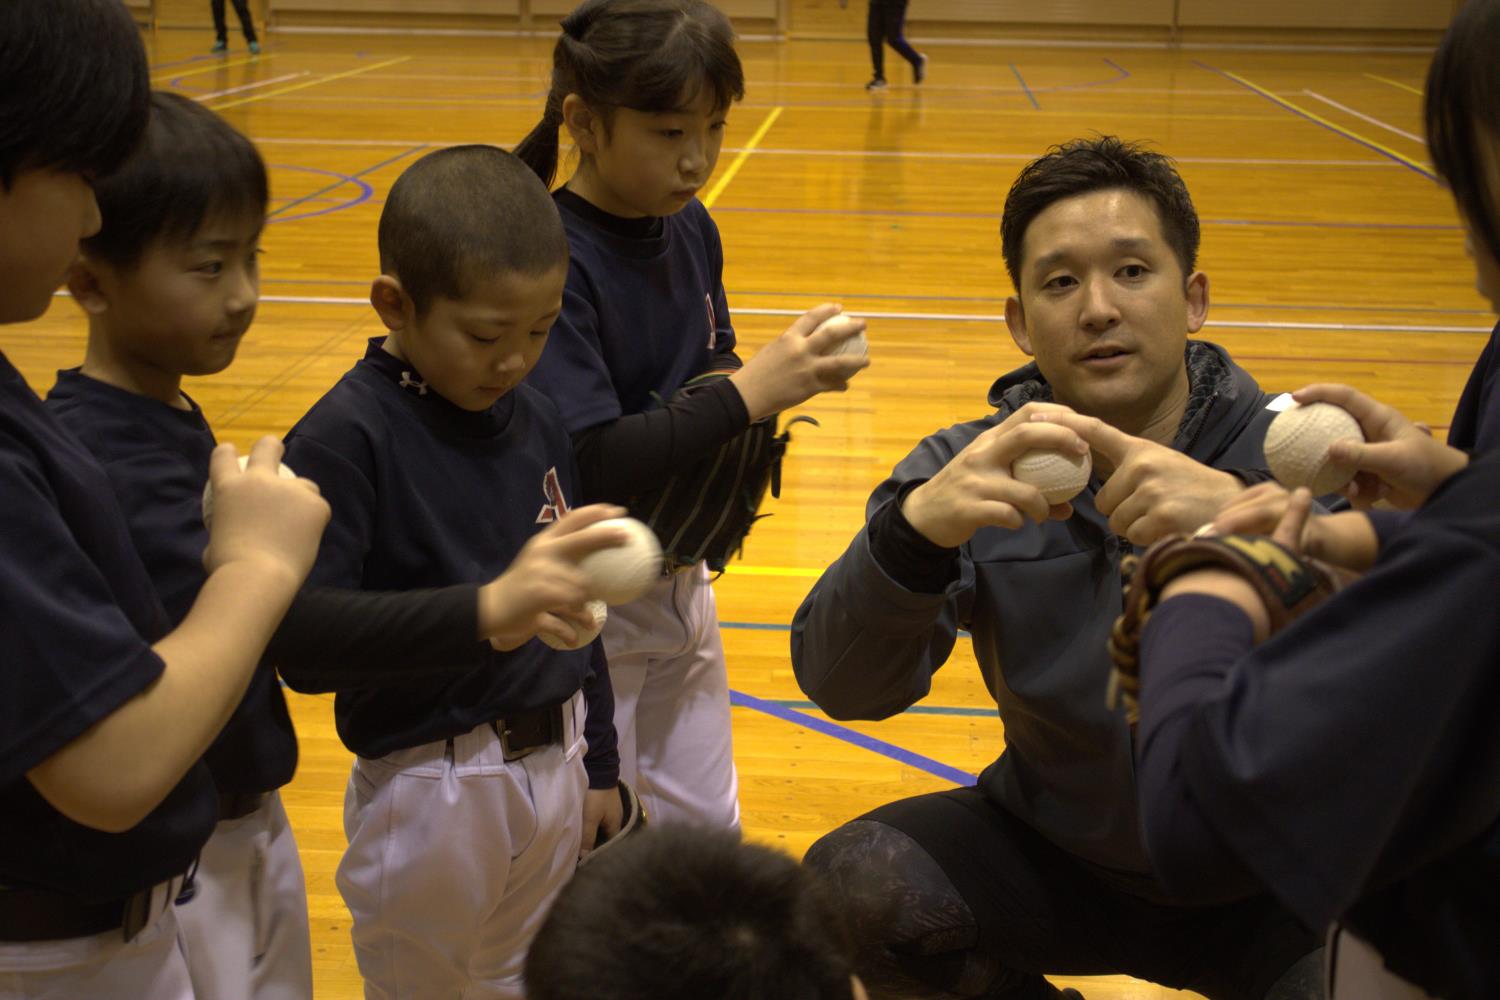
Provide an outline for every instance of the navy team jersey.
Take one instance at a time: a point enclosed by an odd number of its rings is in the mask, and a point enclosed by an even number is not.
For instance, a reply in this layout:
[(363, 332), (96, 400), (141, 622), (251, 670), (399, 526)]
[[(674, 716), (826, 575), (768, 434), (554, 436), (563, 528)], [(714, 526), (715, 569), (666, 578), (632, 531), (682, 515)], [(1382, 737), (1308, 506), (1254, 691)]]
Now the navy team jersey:
[[(413, 367), (382, 350), (383, 338), (373, 338), (364, 357), (288, 433), (286, 462), (317, 483), (333, 510), (309, 583), (320, 586), (395, 591), (491, 581), (508, 567), (528, 539), (557, 517), (575, 494), (571, 442), (550, 402), (523, 384), (483, 412), (464, 411), (426, 388)], [(489, 720), (565, 702), (592, 676), (590, 648), (560, 653), (535, 640), (504, 654), (476, 640), (472, 661), (445, 674), (427, 674), (373, 688), (340, 690), (334, 702), (338, 731), (347, 747), (367, 759), (464, 733)]]
[(165, 667), (150, 645), (169, 631), (165, 613), (134, 547), (108, 478), (89, 452), (55, 421), (10, 362), (0, 354), (0, 640), (0, 884), (44, 887), (96, 902), (117, 899), (186, 871), (216, 825), (216, 798), (208, 768), (198, 763), (139, 825), (121, 834), (104, 833), (72, 822), (50, 806), (25, 777), (27, 773), (155, 682)]
[[(45, 404), (105, 468), (127, 521), (134, 544), (161, 599), (173, 628), (186, 617), (207, 577), (201, 560), (209, 538), (201, 513), (201, 500), (216, 439), (195, 402), (186, 411), (93, 379), (75, 370), (60, 371)], [(273, 668), (263, 662), (257, 669), (242, 700), (204, 758), (221, 793), (260, 793), (276, 789), (292, 779), (297, 759), (297, 744), (287, 705)]]
[(570, 262), (562, 311), (540, 360), (526, 380), (554, 401), (569, 431), (574, 433), (631, 414), (643, 412), (670, 398), (684, 382), (713, 368), (715, 355), (734, 349), (735, 341), (722, 280), (723, 253), (718, 230), (702, 203), (695, 199), (652, 231), (633, 238), (610, 230), (610, 217), (564, 188), (555, 197), (569, 242)]
[(1448, 444), (1476, 455), (1491, 451), (1500, 445), (1500, 324), (1497, 324), (1478, 358), (1456, 407), (1448, 437)]

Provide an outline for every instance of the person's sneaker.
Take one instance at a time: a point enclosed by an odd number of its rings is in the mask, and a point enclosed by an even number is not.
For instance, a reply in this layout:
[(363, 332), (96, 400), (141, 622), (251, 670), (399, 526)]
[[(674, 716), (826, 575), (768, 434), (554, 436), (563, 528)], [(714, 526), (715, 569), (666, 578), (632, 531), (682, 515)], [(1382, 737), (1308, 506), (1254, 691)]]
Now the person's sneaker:
[(218, 39), (210, 50), (211, 54), (223, 53), (227, 51), (227, 41), (224, 39)]
[(876, 77), (865, 85), (866, 91), (873, 91), (886, 89), (889, 85), (884, 78)]
[(248, 50), (253, 55), (258, 55), (262, 51), (258, 41), (250, 41), (248, 44)]
[(928, 57), (924, 54), (918, 52), (919, 60), (913, 67), (914, 83), (919, 85), (924, 81), (928, 62)]

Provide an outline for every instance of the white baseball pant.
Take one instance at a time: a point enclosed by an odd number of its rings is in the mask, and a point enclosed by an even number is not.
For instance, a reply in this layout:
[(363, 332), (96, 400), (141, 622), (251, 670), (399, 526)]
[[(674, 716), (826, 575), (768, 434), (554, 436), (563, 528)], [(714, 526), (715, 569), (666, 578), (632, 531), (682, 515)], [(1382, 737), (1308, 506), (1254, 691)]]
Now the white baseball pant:
[(552, 901), (576, 867), (586, 789), (583, 697), (578, 693), (565, 708), (563, 741), (507, 763), (494, 728), (486, 723), (450, 741), (430, 743), (373, 760), (357, 757), (346, 794), (344, 823), (349, 844), (335, 877), (352, 917), (354, 946), (367, 1000), (411, 1000), (417, 998), (522, 1000), (524, 956)]

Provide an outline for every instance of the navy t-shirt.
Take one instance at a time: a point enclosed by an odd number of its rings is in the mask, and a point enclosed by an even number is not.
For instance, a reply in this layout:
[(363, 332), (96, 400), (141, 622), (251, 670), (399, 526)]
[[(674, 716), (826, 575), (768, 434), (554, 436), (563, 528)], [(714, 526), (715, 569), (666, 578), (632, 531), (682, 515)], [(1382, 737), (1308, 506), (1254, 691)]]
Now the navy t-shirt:
[(150, 646), (168, 632), (167, 617), (133, 544), (107, 475), (90, 453), (53, 418), (10, 362), (0, 354), (0, 636), (5, 646), (0, 671), (0, 884), (45, 887), (99, 902), (119, 898), (186, 871), (214, 828), (218, 811), (209, 769), (199, 762), (139, 825), (121, 834), (105, 833), (73, 822), (51, 807), (26, 778), (27, 773), (143, 691), (160, 676), (165, 666)]
[[(576, 488), (570, 439), (550, 402), (524, 384), (483, 412), (464, 411), (427, 388), (411, 365), (382, 350), (383, 338), (373, 338), (364, 357), (288, 433), (286, 462), (318, 485), (333, 510), (310, 581), (314, 585), (390, 591), (487, 582), (508, 568), (526, 541), (572, 503)], [(479, 724), (519, 712), (563, 703), (591, 679), (591, 649), (557, 652), (534, 639), (512, 652), (498, 652), (477, 641), (470, 663), (449, 673), (422, 675), (372, 688), (340, 690), (334, 703), (338, 732), (350, 750), (370, 758), (467, 732)]]
[(1315, 611), (1252, 650), (1248, 616), (1224, 602), (1201, 596), (1174, 598), (1155, 610), (1142, 638), (1142, 714), (1138, 741), (1145, 832), (1162, 879), (1189, 898), (1230, 898), (1251, 874), (1314, 928), (1339, 917), (1379, 950), (1391, 968), (1439, 997), (1500, 996), (1500, 747), (1494, 718), (1500, 709), (1500, 506), (1500, 454), (1488, 453), (1446, 481), (1382, 550), (1373, 569)]
[(613, 230), (607, 215), (564, 188), (555, 197), (568, 239), (571, 257), (562, 311), (540, 360), (526, 380), (554, 401), (568, 430), (572, 433), (661, 405), (688, 380), (713, 368), (716, 356), (733, 349), (735, 341), (722, 280), (723, 253), (718, 230), (702, 203), (694, 198), (682, 211), (661, 219), (654, 231), (631, 237)]
[(1450, 445), (1477, 455), (1500, 447), (1500, 324), (1496, 325), (1476, 363), (1456, 407), (1448, 437)]
[[(135, 546), (161, 599), (173, 628), (186, 617), (207, 578), (202, 559), (209, 537), (202, 518), (201, 501), (216, 440), (196, 403), (187, 411), (98, 381), (74, 370), (60, 371), (45, 404), (103, 465), (126, 517)], [(272, 666), (259, 665), (240, 704), (204, 757), (220, 791), (234, 793), (268, 792), (290, 781), (297, 764), (297, 744), (286, 702)]]

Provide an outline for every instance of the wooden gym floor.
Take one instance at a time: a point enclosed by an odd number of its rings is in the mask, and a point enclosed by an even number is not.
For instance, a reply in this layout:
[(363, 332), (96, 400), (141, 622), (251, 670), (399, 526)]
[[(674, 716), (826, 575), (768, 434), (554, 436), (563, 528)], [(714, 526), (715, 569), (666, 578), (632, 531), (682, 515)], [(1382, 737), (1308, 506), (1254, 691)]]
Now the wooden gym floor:
[[(1420, 101), (1426, 54), (931, 45), (929, 82), (913, 88), (905, 64), (888, 52), (890, 91), (867, 95), (868, 54), (862, 43), (744, 42), (749, 94), (733, 112), (717, 176), (705, 194), (724, 236), (727, 289), (741, 342), (753, 350), (808, 306), (832, 299), (869, 318), (874, 365), (846, 392), (803, 407), (822, 427), (800, 428), (785, 470), (784, 492), (718, 589), (729, 665), (746, 832), (799, 854), (822, 833), (882, 802), (971, 780), (1002, 749), (1002, 733), (967, 647), (960, 647), (924, 704), (889, 722), (834, 725), (802, 699), (789, 666), (787, 624), (809, 585), (856, 531), (868, 492), (924, 433), (984, 413), (990, 381), (1023, 361), (1000, 320), (1008, 286), (997, 239), (1003, 197), (1020, 166), (1051, 144), (1096, 131), (1151, 141), (1178, 160), (1204, 221), (1201, 265), (1213, 281), (1209, 338), (1222, 344), (1272, 390), (1328, 379), (1349, 381), (1443, 431), (1493, 317), (1475, 291), (1450, 199), (1432, 177), (1421, 138)], [(517, 141), (537, 120), (545, 91), (551, 39), (271, 34), (262, 57), (250, 59), (237, 38), (227, 57), (208, 57), (209, 34), (165, 31), (149, 39), (156, 84), (198, 97), (258, 142), (270, 166), (274, 198), (258, 318), (230, 371), (189, 385), (222, 439), (244, 447), (262, 433), (282, 433), (358, 356), (379, 327), (364, 297), (377, 268), (374, 230), (385, 192), (407, 163), (440, 144)], [(331, 697), (292, 696), (303, 762), (285, 797), (301, 843), (311, 899), (318, 996), (356, 997), (359, 983), (333, 873), (342, 849), (341, 806), (349, 759), (332, 729)], [(39, 390), (81, 356), (86, 323), (72, 303), (60, 300), (44, 320), (0, 333), (0, 344)], [(1166, 997), (1173, 991), (1116, 977), (1072, 981), (1093, 1000)]]

